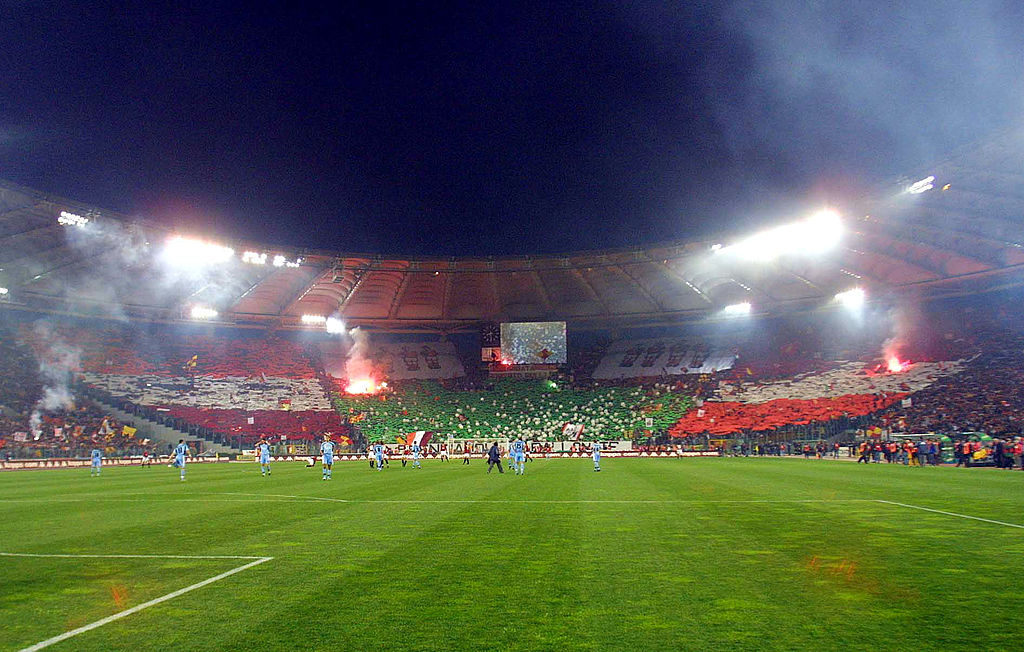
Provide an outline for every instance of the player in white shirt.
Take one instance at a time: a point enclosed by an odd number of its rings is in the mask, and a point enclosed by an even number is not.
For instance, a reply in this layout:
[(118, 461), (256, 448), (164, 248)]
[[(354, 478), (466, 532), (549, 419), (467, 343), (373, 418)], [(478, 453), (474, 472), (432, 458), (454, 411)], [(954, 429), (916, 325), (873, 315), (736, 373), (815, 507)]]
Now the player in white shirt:
[(601, 471), (600, 465), (600, 461), (602, 446), (601, 442), (595, 441), (592, 445), (592, 454), (594, 465), (594, 471), (597, 472)]

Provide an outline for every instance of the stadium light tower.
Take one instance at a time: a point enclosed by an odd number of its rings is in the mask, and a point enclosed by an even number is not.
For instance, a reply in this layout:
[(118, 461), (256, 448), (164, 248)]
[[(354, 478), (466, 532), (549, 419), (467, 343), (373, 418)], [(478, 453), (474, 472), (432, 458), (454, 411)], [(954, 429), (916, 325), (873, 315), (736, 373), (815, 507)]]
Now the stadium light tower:
[(850, 310), (857, 310), (863, 307), (866, 299), (866, 294), (864, 290), (859, 287), (835, 294), (834, 300)]
[(732, 304), (725, 307), (722, 311), (723, 315), (736, 317), (750, 314), (752, 307), (749, 302), (741, 302), (743, 303)]
[(190, 314), (193, 319), (212, 319), (218, 316), (218, 311), (202, 306), (192, 306)]
[(223, 263), (231, 259), (234, 254), (234, 249), (212, 243), (186, 238), (179, 236), (174, 236), (168, 240), (163, 251), (163, 259), (176, 266), (207, 266), (213, 264)]
[(325, 327), (326, 332), (330, 334), (344, 334), (346, 331), (346, 327), (344, 321), (335, 317), (326, 318)]
[(716, 255), (733, 257), (754, 262), (769, 262), (783, 255), (816, 255), (834, 248), (840, 241), (843, 231), (842, 221), (837, 213), (831, 210), (823, 210), (801, 221), (777, 227), (755, 234), (733, 245), (719, 248), (712, 248)]

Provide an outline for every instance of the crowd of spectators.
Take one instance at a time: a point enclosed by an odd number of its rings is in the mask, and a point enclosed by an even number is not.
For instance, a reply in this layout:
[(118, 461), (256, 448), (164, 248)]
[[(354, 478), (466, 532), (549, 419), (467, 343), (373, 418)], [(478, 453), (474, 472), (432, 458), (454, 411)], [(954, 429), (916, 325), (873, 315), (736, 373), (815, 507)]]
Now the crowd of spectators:
[(984, 343), (982, 352), (967, 365), (961, 373), (941, 378), (928, 387), (914, 393), (908, 406), (898, 404), (884, 415), (885, 424), (899, 432), (930, 432), (953, 433), (982, 432), (992, 436), (1016, 435), (1024, 432), (1024, 336), (1004, 334)]
[(422, 430), (448, 433), (463, 438), (513, 437), (519, 435), (532, 440), (562, 439), (565, 425), (582, 426), (585, 438), (614, 439), (631, 438), (665, 431), (692, 406), (691, 395), (672, 391), (671, 385), (662, 385), (577, 389), (560, 386), (556, 380), (529, 380), (497, 379), (474, 391), (454, 391), (439, 383), (426, 381), (410, 381), (394, 384), (381, 393), (372, 395), (340, 395), (336, 402), (339, 411), (350, 419), (371, 440), (387, 440), (398, 434)]

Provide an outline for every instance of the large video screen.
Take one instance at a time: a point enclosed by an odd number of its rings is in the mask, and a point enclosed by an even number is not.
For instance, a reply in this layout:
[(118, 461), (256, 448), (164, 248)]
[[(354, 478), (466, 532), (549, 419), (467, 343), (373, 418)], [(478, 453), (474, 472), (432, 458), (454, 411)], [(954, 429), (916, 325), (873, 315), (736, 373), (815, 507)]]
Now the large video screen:
[(566, 340), (566, 322), (522, 322), (520, 323), (502, 323), (500, 327), (501, 348), (502, 358), (514, 364), (565, 364), (567, 355)]

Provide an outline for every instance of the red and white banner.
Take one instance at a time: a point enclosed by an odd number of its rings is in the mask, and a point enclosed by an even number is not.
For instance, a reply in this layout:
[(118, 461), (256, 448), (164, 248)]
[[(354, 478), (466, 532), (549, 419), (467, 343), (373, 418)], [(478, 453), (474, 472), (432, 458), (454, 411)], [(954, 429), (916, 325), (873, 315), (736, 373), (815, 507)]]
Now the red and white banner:
[(564, 423), (562, 430), (562, 438), (568, 440), (577, 440), (581, 438), (584, 430), (584, 425), (580, 424)]
[(406, 441), (407, 445), (416, 445), (425, 446), (430, 440), (433, 433), (430, 431), (418, 431), (409, 434)]

